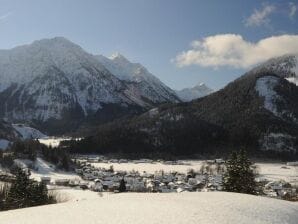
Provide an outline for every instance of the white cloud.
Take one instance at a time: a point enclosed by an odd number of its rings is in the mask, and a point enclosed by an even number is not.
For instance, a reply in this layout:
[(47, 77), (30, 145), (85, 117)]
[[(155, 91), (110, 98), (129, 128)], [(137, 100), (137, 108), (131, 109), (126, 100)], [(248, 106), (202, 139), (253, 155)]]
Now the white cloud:
[(247, 68), (262, 62), (271, 58), (287, 54), (298, 54), (298, 35), (287, 35), (273, 36), (268, 38), (262, 39), (255, 43), (244, 40), (241, 35), (233, 34), (218, 34), (220, 35), (209, 36), (200, 40), (193, 41), (191, 45), (191, 49), (180, 53), (172, 60), (180, 67), (192, 65), (197, 65), (207, 67), (211, 67), (228, 66), (236, 68)]
[(270, 5), (266, 4), (267, 5), (263, 5), (263, 8), (259, 10), (255, 9), (252, 15), (251, 15), (244, 21), (246, 26), (258, 26), (267, 25), (270, 23), (270, 19), (268, 18), (275, 10), (276, 9), (274, 5)]
[(4, 20), (10, 16), (11, 14), (12, 16), (12, 12), (8, 12), (8, 13), (1, 15), (0, 16), (0, 21)]
[(294, 19), (295, 16), (297, 11), (297, 5), (292, 2), (290, 2), (289, 5), (289, 14), (288, 14), (290, 19)]

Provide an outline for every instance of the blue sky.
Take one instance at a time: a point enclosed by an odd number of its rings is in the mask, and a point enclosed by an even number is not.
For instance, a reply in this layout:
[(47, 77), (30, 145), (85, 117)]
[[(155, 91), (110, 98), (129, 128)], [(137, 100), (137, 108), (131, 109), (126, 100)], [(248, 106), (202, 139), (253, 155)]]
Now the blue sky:
[[(119, 52), (131, 60), (142, 63), (154, 74), (169, 86), (178, 89), (192, 86), (200, 82), (204, 82), (212, 88), (217, 89), (222, 87), (256, 64), (261, 62), (271, 56), (286, 53), (296, 53), (291, 50), (298, 41), (297, 36), (298, 31), (297, 0), (286, 1), (234, 0), (225, 1), (173, 0), (78, 0), (0, 0), (0, 48), (11, 48), (18, 45), (30, 43), (38, 39), (62, 36), (80, 45), (90, 53), (101, 54), (108, 56), (115, 52)], [(263, 44), (258, 44), (258, 42), (266, 39), (264, 49), (268, 49), (263, 56), (255, 60), (253, 55), (263, 51)], [(271, 52), (272, 41), (266, 40), (270, 37), (276, 37), (273, 42), (287, 50), (277, 49)], [(241, 62), (234, 62), (237, 57), (241, 57)], [(228, 46), (218, 50), (218, 46)], [(285, 38), (278, 38), (283, 34)], [(217, 46), (215, 52), (213, 46)], [(230, 52), (228, 56), (225, 52)]]

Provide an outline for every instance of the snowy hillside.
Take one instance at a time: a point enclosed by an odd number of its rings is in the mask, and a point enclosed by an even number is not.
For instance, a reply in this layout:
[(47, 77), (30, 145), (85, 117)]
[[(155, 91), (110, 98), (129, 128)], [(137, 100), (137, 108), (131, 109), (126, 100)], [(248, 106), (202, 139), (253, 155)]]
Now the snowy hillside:
[(181, 90), (176, 90), (176, 93), (181, 100), (185, 102), (188, 102), (195, 99), (203, 97), (212, 93), (214, 91), (211, 89), (203, 83), (199, 83), (199, 84), (191, 88), (185, 88)]
[(48, 137), (46, 135), (42, 133), (38, 130), (28, 126), (21, 124), (12, 124), (13, 128), (19, 133), (21, 138), (24, 139), (35, 139)]
[(174, 91), (172, 90), (164, 84), (157, 78), (148, 71), (145, 67), (138, 63), (132, 63), (126, 58), (122, 55), (117, 53), (112, 55), (112, 56), (108, 58), (101, 55), (97, 56), (98, 59), (109, 71), (120, 79), (128, 82), (130, 86), (136, 90), (140, 97), (144, 97), (150, 100), (155, 103), (160, 102), (177, 102), (179, 101)]
[(278, 224), (282, 223), (287, 224), (296, 224), (298, 219), (298, 203), (242, 194), (219, 192), (208, 192), (172, 194), (154, 194), (134, 193), (112, 194), (99, 194), (94, 192), (78, 190), (61, 190), (60, 194), (67, 194), (68, 202), (59, 204), (42, 206), (1, 212), (0, 217), (0, 223), (29, 224), (51, 224), (49, 223), (61, 224), (70, 223), (75, 224), (88, 223), (92, 224), (105, 223), (115, 224), (124, 223), (141, 223), (145, 224), (153, 223), (166, 224), (170, 223), (175, 224), (185, 223), (232, 224)]

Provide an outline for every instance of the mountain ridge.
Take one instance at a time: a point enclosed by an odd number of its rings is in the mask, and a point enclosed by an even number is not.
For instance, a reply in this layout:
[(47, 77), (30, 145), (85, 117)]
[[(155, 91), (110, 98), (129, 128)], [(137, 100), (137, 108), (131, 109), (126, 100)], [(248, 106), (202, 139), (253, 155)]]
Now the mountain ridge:
[[(45, 132), (52, 134), (62, 134), (68, 131), (73, 131), (79, 127), (88, 117), (93, 117), (97, 114), (105, 118), (105, 114), (99, 113), (106, 105), (115, 105), (116, 110), (120, 113), (114, 113), (114, 117), (109, 116), (109, 120), (122, 116), (121, 108), (129, 114), (135, 114), (165, 102), (179, 102), (178, 98), (172, 93), (171, 89), (165, 86), (162, 93), (165, 95), (158, 96), (159, 92), (154, 95), (146, 94), (148, 95), (140, 94), (144, 88), (144, 82), (140, 85), (123, 81), (109, 71), (95, 56), (84, 51), (81, 47), (62, 37), (35, 41), (31, 44), (16, 47), (10, 50), (0, 50), (0, 77), (2, 81), (0, 85), (0, 102), (3, 106), (0, 110), (0, 117), (7, 119), (12, 123), (29, 123)], [(106, 122), (103, 118), (100, 122)]]

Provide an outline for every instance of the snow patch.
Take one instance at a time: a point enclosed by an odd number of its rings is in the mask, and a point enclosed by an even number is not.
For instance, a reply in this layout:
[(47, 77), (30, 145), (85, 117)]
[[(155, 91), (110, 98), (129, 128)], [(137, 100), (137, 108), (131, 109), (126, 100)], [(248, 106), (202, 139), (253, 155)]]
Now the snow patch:
[(154, 108), (150, 110), (149, 111), (148, 113), (151, 118), (157, 115), (158, 115), (159, 111), (158, 108)]
[(279, 78), (278, 78), (274, 76), (264, 76), (266, 77), (262, 77), (257, 80), (255, 88), (259, 95), (259, 96), (264, 97), (264, 108), (272, 112), (274, 115), (279, 116), (276, 105), (275, 103), (277, 99), (280, 99), (280, 97), (274, 89), (277, 85), (279, 82)]
[[(286, 80), (298, 86), (298, 77), (288, 77), (290, 78), (286, 78)], [(298, 73), (297, 72), (297, 74), (298, 74)]]

